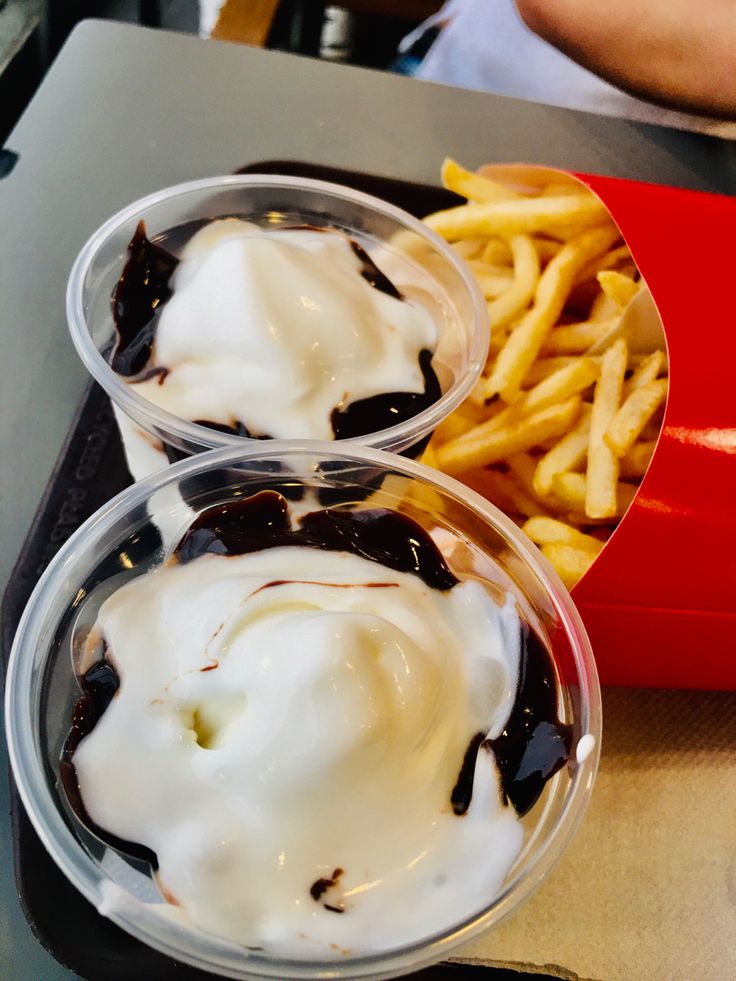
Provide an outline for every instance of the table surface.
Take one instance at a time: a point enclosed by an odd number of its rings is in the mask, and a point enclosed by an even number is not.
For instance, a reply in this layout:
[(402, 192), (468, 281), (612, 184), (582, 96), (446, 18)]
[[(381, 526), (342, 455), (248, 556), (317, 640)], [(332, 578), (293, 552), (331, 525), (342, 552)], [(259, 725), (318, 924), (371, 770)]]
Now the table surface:
[[(4, 588), (83, 389), (86, 376), (67, 336), (63, 294), (71, 262), (86, 238), (111, 213), (134, 199), (166, 184), (232, 170), (257, 161), (291, 159), (371, 172), (390, 177), (436, 184), (441, 159), (449, 153), (471, 167), (486, 162), (532, 161), (574, 169), (724, 193), (736, 192), (736, 146), (707, 137), (564, 110), (357, 69), (125, 25), (92, 21), (83, 23), (68, 41), (6, 145), (20, 156), (14, 171), (0, 183), (0, 292), (3, 314), (0, 324), (0, 590)], [(33, 939), (15, 896), (9, 831), (5, 744), (0, 750), (0, 977), (20, 981), (71, 978)]]

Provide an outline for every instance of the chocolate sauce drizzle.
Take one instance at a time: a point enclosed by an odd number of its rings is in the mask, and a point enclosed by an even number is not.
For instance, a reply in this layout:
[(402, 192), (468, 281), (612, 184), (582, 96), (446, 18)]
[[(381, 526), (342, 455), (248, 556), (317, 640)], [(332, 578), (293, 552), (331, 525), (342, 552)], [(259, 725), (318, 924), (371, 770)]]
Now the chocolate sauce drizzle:
[(438, 378), (431, 365), (433, 353), (426, 349), (419, 353), (419, 364), (424, 380), (424, 390), (420, 393), (398, 392), (384, 393), (354, 401), (343, 408), (332, 410), (331, 423), (336, 440), (352, 438), (389, 428), (415, 416), (438, 401), (442, 393)]
[(83, 824), (99, 838), (117, 851), (148, 862), (154, 870), (158, 867), (157, 857), (152, 850), (141, 844), (127, 841), (116, 836), (97, 825), (90, 817), (82, 799), (75, 767), (72, 760), (75, 752), (82, 739), (92, 731), (117, 692), (120, 684), (118, 675), (113, 665), (105, 656), (106, 646), (102, 659), (94, 663), (79, 679), (82, 694), (75, 704), (71, 728), (63, 747), (59, 767), (60, 780), (70, 806)]
[[(263, 490), (246, 499), (231, 501), (205, 509), (194, 521), (173, 552), (179, 563), (187, 563), (205, 554), (235, 556), (281, 546), (306, 546), (325, 550), (349, 552), (392, 569), (416, 575), (430, 588), (447, 591), (459, 583), (426, 530), (407, 516), (391, 510), (378, 508), (360, 510), (326, 509), (305, 514), (293, 527), (287, 500), (274, 490)], [(503, 732), (492, 741), (479, 732), (471, 739), (450, 798), (455, 815), (464, 815), (471, 805), (475, 766), (479, 751), (495, 754), (505, 798), (521, 816), (537, 801), (547, 780), (564, 765), (570, 754), (572, 729), (558, 720), (555, 672), (549, 652), (534, 631), (522, 623), (519, 683), (513, 708)], [(80, 678), (82, 694), (75, 707), (71, 730), (64, 746), (59, 773), (70, 804), (82, 822), (99, 837), (121, 852), (145, 858), (156, 868), (156, 857), (147, 847), (121, 841), (93, 824), (82, 802), (72, 758), (80, 740), (90, 733), (117, 692), (119, 681), (112, 662), (104, 656)], [(309, 892), (317, 902), (343, 873), (336, 868), (331, 878), (317, 879)], [(283, 580), (272, 580), (261, 588), (279, 587)], [(344, 908), (323, 903), (324, 908), (341, 913)]]
[(503, 795), (521, 817), (526, 814), (538, 800), (547, 781), (566, 763), (571, 751), (572, 727), (561, 722), (557, 714), (557, 692), (554, 670), (549, 653), (537, 635), (526, 623), (522, 622), (519, 679), (515, 701), (505, 728), (495, 740), (486, 739), (484, 733), (475, 733), (469, 744), (451, 798), (454, 814), (466, 814), (472, 800), (473, 780), (478, 753), (482, 751), (493, 753), (500, 773)]
[[(180, 261), (160, 243), (149, 239), (141, 220), (130, 243), (124, 268), (113, 295), (113, 315), (117, 338), (110, 363), (114, 371), (137, 382), (158, 376), (158, 384), (165, 384), (168, 369), (162, 366), (148, 367), (161, 309), (173, 294), (168, 282)], [(431, 365), (432, 351), (422, 350), (418, 359), (424, 382), (424, 391), (419, 393), (400, 392), (384, 393), (357, 401), (333, 410), (330, 421), (336, 439), (355, 438), (396, 425), (416, 415), (436, 402), (442, 394), (437, 376)], [(404, 297), (355, 240), (349, 244), (361, 263), (360, 274), (373, 288), (400, 301)], [(196, 424), (242, 437), (269, 439), (272, 435), (253, 433), (241, 420), (233, 420), (229, 425), (206, 420), (193, 420)], [(181, 248), (188, 236), (199, 230), (203, 222), (187, 225), (185, 238), (174, 229), (162, 236), (168, 242), (176, 240)], [(329, 230), (307, 225), (288, 227), (322, 231)]]
[(313, 899), (318, 902), (327, 891), (335, 886), (340, 878), (344, 873), (343, 868), (335, 868), (331, 876), (324, 878), (320, 878), (315, 881), (310, 888), (310, 894)]
[(144, 221), (140, 221), (130, 243), (124, 268), (113, 294), (113, 314), (117, 335), (117, 343), (111, 359), (111, 366), (115, 372), (124, 376), (134, 376), (145, 369), (151, 353), (158, 315), (162, 307), (173, 294), (168, 283), (180, 260), (160, 246), (147, 238)]
[(458, 583), (431, 537), (420, 525), (409, 517), (388, 509), (343, 510), (327, 509), (308, 513), (302, 517), (298, 527), (293, 527), (290, 520), (288, 501), (277, 492), (266, 490), (244, 500), (231, 501), (209, 508), (197, 517), (178, 544), (174, 553), (180, 562), (186, 563), (204, 554), (239, 555), (270, 548), (293, 545), (352, 553), (392, 569), (417, 575), (431, 588), (448, 590)]
[(353, 252), (361, 262), (361, 275), (371, 286), (384, 293), (398, 300), (403, 300), (403, 296), (391, 281), (381, 271), (363, 248), (355, 240), (351, 240), (350, 244)]

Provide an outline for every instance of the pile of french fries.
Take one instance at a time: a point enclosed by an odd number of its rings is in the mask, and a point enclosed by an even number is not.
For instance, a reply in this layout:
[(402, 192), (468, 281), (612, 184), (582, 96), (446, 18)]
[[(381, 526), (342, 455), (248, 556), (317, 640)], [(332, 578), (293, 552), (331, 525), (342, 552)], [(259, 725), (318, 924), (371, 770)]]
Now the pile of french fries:
[(422, 461), (463, 481), (512, 516), (552, 563), (569, 589), (589, 567), (632, 500), (654, 450), (667, 394), (667, 363), (663, 349), (632, 353), (620, 327), (626, 307), (642, 287), (633, 260), (605, 206), (582, 185), (561, 179), (526, 194), (469, 171), (448, 158), (441, 171), (444, 186), (468, 199), (469, 203), (427, 216), (425, 223), (450, 243), (470, 266), (486, 299), (491, 331), (491, 349), (482, 377), (471, 396), (437, 428)]

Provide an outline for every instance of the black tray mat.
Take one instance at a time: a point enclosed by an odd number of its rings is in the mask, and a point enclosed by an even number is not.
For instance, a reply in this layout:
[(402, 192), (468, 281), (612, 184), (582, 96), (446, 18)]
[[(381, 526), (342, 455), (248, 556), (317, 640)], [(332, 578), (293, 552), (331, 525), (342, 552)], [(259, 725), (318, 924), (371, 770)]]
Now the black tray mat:
[[(59, 962), (88, 981), (126, 981), (137, 976), (145, 981), (211, 981), (218, 977), (173, 960), (138, 941), (100, 915), (67, 880), (48, 855), (28, 819), (11, 776), (11, 812), (16, 881), (21, 906), (36, 937)], [(132, 482), (107, 395), (93, 382), (83, 396), (14, 569), (2, 601), (2, 647), (5, 667), (19, 619), (36, 582), (61, 545), (87, 518)], [(268, 161), (241, 168), (238, 172), (273, 173), (327, 179), (376, 195), (420, 216), (460, 200), (453, 194), (443, 190), (360, 173), (320, 167), (295, 161)], [(481, 966), (441, 964), (411, 976), (424, 981), (462, 980), (517, 981), (524, 978), (555, 980), (549, 975), (534, 975)]]

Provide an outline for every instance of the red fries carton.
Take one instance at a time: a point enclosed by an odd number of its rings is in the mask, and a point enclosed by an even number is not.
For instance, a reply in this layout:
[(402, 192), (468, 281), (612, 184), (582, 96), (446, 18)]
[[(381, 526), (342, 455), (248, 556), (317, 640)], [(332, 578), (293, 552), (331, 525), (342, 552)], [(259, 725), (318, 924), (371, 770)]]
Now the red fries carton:
[[(572, 591), (595, 650), (602, 682), (610, 685), (718, 689), (736, 689), (736, 316), (733, 311), (733, 268), (735, 260), (736, 200), (727, 197), (584, 174), (574, 174), (605, 203), (617, 224), (662, 317), (669, 362), (669, 388), (663, 424), (654, 455), (631, 506), (594, 563)], [(498, 180), (532, 183), (542, 168), (491, 166), (482, 171)]]

